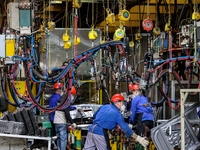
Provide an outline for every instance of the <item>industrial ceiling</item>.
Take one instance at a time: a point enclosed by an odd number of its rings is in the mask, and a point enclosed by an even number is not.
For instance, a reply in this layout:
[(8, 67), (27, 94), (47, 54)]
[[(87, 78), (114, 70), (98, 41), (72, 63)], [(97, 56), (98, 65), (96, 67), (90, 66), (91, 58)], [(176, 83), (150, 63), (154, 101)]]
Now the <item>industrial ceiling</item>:
[[(200, 0), (106, 0), (108, 1), (100, 0), (74, 0), (81, 3), (81, 7), (77, 9), (78, 21), (78, 28), (91, 28), (92, 20), (93, 20), (95, 28), (99, 28), (105, 31), (106, 23), (105, 19), (107, 15), (106, 10), (109, 8), (111, 12), (115, 14), (115, 23), (112, 25), (109, 24), (108, 31), (110, 33), (114, 33), (117, 27), (119, 27), (120, 22), (118, 18), (119, 8), (119, 4), (125, 5), (126, 9), (130, 12), (130, 19), (123, 24), (126, 29), (126, 31), (137, 32), (139, 27), (143, 33), (141, 26), (143, 20), (147, 18), (147, 14), (149, 14), (150, 19), (155, 23), (157, 19), (157, 24), (162, 30), (167, 22), (170, 13), (171, 20), (171, 24), (174, 29), (178, 29), (181, 21), (186, 18), (191, 18), (192, 16), (194, 4), (197, 5), (199, 4)], [(45, 9), (47, 18), (49, 18), (47, 14), (50, 14), (51, 20), (55, 22), (57, 28), (68, 28), (73, 26), (72, 9), (72, 4), (73, 0), (45, 0), (47, 1), (38, 0), (40, 3), (37, 16), (38, 14), (42, 18)], [(1, 12), (0, 21), (1, 27), (5, 26), (6, 11), (5, 10), (6, 3), (14, 2), (10, 0), (3, 1), (5, 0), (0, 0)], [(68, 23), (66, 26), (66, 14), (67, 16)]]
[[(200, 0), (190, 1), (192, 0), (148, 0), (150, 1), (142, 0), (128, 0), (124, 1), (110, 0), (105, 1), (103, 0), (82, 0), (82, 4), (78, 11), (79, 23), (79, 28), (90, 28), (92, 23), (92, 17), (93, 16), (95, 28), (99, 28), (105, 31), (106, 22), (105, 17), (106, 19), (106, 10), (109, 6), (109, 8), (115, 15), (115, 25), (109, 25), (108, 29), (109, 33), (113, 33), (119, 25), (118, 13), (119, 11), (119, 4), (120, 2), (126, 5), (126, 9), (130, 12), (130, 17), (129, 21), (126, 21), (124, 25), (128, 31), (131, 29), (135, 33), (141, 25), (143, 20), (147, 18), (148, 13), (150, 18), (155, 24), (157, 18), (157, 25), (162, 29), (167, 22), (169, 15), (169, 9), (170, 11), (171, 23), (174, 28), (178, 28), (181, 20), (187, 18), (191, 18), (194, 4), (197, 5), (200, 1)], [(65, 27), (64, 21), (66, 4), (66, 0), (60, 0), (60, 4), (57, 4), (55, 0), (54, 3), (51, 3), (50, 9), (48, 8), (51, 12), (57, 21), (57, 27)], [(71, 11), (70, 7), (72, 7), (71, 1), (69, 1), (68, 6), (68, 13), (69, 11), (68, 18), (69, 18)], [(93, 15), (92, 14), (93, 7), (95, 11)]]

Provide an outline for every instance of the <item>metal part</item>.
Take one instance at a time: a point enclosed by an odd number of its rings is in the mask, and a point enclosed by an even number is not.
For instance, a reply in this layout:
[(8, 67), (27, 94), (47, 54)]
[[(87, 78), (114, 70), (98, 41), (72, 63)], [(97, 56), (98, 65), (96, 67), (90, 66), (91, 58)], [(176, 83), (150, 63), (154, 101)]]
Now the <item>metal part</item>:
[(18, 3), (8, 3), (7, 8), (7, 14), (8, 26), (12, 29), (19, 31), (19, 14)]
[[(195, 135), (192, 127), (187, 118), (187, 115), (191, 113), (198, 105), (198, 103), (195, 103), (189, 107), (185, 107), (185, 112), (183, 108), (184, 113), (181, 113), (182, 115), (179, 114), (167, 121), (157, 126), (151, 130), (152, 139), (157, 149), (168, 150), (174, 150), (175, 145), (176, 146), (180, 148), (181, 147), (181, 150), (183, 149), (182, 145), (183, 147), (184, 145), (184, 149), (190, 150), (194, 150), (200, 147), (200, 143)], [(182, 139), (184, 137), (186, 137), (184, 141), (183, 143)], [(184, 108), (184, 103), (183, 106)], [(184, 122), (183, 121), (184, 118)], [(184, 124), (184, 128), (183, 126)]]
[(71, 114), (72, 119), (81, 118), (89, 118), (93, 117), (94, 112), (96, 112), (101, 106), (102, 105), (92, 104), (82, 104), (78, 105), (73, 105), (71, 106), (77, 109), (73, 109), (75, 110), (70, 111), (70, 116)]
[(1, 44), (0, 51), (0, 57), (5, 58), (6, 49), (5, 46), (5, 35), (0, 35), (0, 46)]
[(186, 117), (185, 119), (185, 114), (184, 105), (187, 98), (189, 92), (200, 92), (200, 89), (181, 89), (180, 91), (181, 99), (180, 97), (181, 101), (181, 136), (182, 134), (181, 139), (181, 149), (184, 150), (185, 150), (186, 146), (185, 148), (186, 145), (185, 144), (186, 141), (185, 140), (185, 133), (184, 135), (185, 131), (185, 123), (184, 125), (185, 120), (187, 121)]

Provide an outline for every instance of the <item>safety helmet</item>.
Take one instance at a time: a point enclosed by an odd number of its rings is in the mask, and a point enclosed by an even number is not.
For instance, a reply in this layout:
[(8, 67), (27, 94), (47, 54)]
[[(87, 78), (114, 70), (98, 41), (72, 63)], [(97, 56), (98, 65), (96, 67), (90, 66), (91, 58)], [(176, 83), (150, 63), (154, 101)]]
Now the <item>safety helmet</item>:
[(138, 84), (133, 84), (133, 86), (132, 90), (134, 91), (135, 90), (139, 90), (140, 88)]
[(130, 83), (128, 86), (128, 88), (131, 92), (134, 88), (134, 84)]
[(63, 84), (59, 82), (58, 82), (54, 84), (54, 89), (56, 89), (63, 88)]
[(124, 101), (124, 97), (120, 94), (114, 94), (111, 98), (111, 102), (113, 102)]
[(77, 91), (76, 93), (76, 89), (73, 85), (71, 88), (71, 94), (76, 95)]

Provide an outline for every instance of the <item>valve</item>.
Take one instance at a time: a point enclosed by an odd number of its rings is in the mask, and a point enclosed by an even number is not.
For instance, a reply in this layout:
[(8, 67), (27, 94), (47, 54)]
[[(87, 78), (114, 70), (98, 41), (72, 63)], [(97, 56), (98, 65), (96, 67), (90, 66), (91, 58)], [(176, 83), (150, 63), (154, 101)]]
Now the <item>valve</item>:
[(51, 21), (50, 20), (47, 24), (48, 26), (48, 28), (51, 32), (52, 31), (54, 30), (56, 25), (55, 26), (55, 22)]
[(46, 53), (46, 46), (45, 44), (42, 48), (42, 52), (45, 53)]
[(63, 33), (62, 39), (64, 43), (64, 49), (70, 49), (72, 45), (73, 44), (69, 41), (70, 39), (70, 35), (69, 37), (68, 32), (67, 28), (64, 34)]
[(113, 35), (113, 40), (118, 41), (121, 39), (119, 38), (118, 38), (114, 35), (116, 34)]
[(114, 13), (110, 13), (112, 12), (108, 9), (106, 9), (107, 15), (106, 20), (108, 24), (113, 24), (111, 25), (115, 24), (115, 14)]
[(64, 42), (64, 49), (70, 49), (72, 45), (73, 44), (69, 41), (65, 41), (67, 42)]
[(135, 40), (140, 40), (142, 37), (140, 33), (137, 33), (135, 36)]
[(120, 39), (124, 37), (124, 30), (120, 28), (119, 28), (115, 31), (114, 36), (118, 39)]
[(63, 42), (69, 41), (70, 40), (70, 36), (68, 34), (68, 30), (66, 28), (66, 30), (62, 37)]
[(122, 10), (121, 9), (118, 15), (119, 20), (122, 21), (128, 21), (130, 17), (130, 15), (129, 11), (128, 11), (125, 9)]
[(192, 20), (199, 20), (200, 18), (200, 14), (198, 12), (194, 11), (192, 14)]
[(132, 48), (134, 47), (134, 41), (130, 41), (129, 43), (129, 47)]
[(152, 30), (153, 28), (153, 22), (152, 21), (149, 17), (145, 19), (145, 21), (144, 19), (142, 23), (143, 29), (147, 31), (148, 32)]
[(74, 45), (76, 45), (80, 44), (81, 41), (80, 38), (75, 35), (74, 38)]
[(161, 32), (159, 27), (154, 27), (153, 32), (155, 35), (159, 35)]
[(165, 24), (165, 31), (170, 31), (172, 28), (169, 22)]
[(82, 0), (73, 0), (73, 4), (72, 2), (73, 6), (73, 8), (80, 8), (82, 4), (81, 1)]
[(43, 33), (45, 32), (45, 27), (42, 23), (40, 26), (40, 32)]
[(89, 31), (88, 36), (89, 39), (92, 40), (97, 40), (95, 39), (99, 36), (98, 35), (96, 31), (94, 31), (93, 26), (91, 31)]

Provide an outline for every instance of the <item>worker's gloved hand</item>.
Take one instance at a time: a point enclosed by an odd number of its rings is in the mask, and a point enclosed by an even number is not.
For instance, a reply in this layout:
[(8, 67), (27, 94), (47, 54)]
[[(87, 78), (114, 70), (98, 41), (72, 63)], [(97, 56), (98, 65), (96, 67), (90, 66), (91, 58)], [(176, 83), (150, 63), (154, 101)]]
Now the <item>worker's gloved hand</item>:
[(128, 125), (132, 130), (133, 126), (132, 124), (128, 124)]
[(76, 126), (76, 123), (73, 123), (72, 126), (74, 128), (76, 128), (77, 124)]
[(132, 137), (144, 147), (146, 148), (149, 144), (149, 141), (144, 138), (146, 137), (142, 137), (134, 133), (133, 133)]

